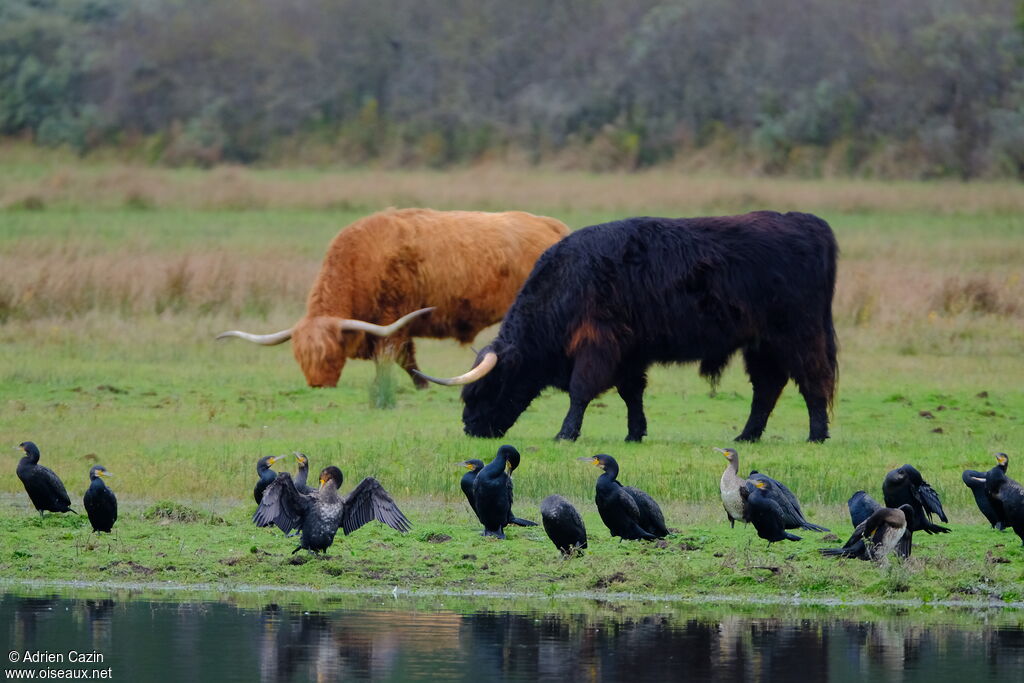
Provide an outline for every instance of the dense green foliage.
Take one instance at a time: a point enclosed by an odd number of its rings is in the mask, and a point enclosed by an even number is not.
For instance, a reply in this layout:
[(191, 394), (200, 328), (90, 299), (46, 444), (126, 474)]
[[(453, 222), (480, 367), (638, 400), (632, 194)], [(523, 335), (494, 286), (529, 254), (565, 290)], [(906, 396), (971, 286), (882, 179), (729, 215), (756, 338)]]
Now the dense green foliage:
[(663, 163), (817, 175), (1021, 177), (1024, 173), (1024, 44), (1019, 0), (928, 0), (920, 2), (793, 0), (753, 3), (742, 0), (593, 0), (501, 2), (470, 0), (299, 0), (282, 4), (276, 0), (7, 0), (0, 5), (0, 135), (25, 135), (43, 144), (68, 143), (80, 150), (114, 146), (150, 161), (193, 164), (282, 159), (436, 165), (496, 158), (595, 169), (629, 169)]

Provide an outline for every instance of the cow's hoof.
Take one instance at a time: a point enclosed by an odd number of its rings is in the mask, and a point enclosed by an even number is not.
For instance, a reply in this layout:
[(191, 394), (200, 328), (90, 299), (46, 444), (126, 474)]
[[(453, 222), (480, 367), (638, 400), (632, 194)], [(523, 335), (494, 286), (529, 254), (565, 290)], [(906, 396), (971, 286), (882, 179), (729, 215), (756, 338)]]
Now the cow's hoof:
[(631, 442), (640, 443), (645, 435), (645, 434), (634, 435), (630, 434), (625, 437), (625, 442)]
[(743, 433), (745, 434), (741, 434), (735, 438), (735, 442), (746, 443), (753, 443), (759, 441), (760, 438), (760, 434), (755, 435), (751, 434), (747, 434)]
[(563, 441), (568, 441), (573, 442), (577, 440), (579, 434), (571, 434), (559, 433), (555, 438), (556, 441), (562, 440)]

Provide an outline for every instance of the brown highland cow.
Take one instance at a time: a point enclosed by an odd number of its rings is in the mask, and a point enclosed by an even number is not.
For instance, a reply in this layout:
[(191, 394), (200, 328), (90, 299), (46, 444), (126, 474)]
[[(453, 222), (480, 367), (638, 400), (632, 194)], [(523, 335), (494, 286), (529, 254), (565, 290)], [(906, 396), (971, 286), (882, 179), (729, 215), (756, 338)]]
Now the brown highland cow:
[[(336, 387), (347, 358), (373, 359), (387, 347), (420, 389), (427, 383), (412, 372), (416, 367), (412, 337), (454, 338), (464, 344), (471, 342), (480, 330), (501, 320), (541, 253), (569, 233), (567, 226), (556, 219), (519, 212), (494, 213), (421, 209), (389, 209), (358, 220), (339, 232), (329, 246), (322, 267), (308, 297), (306, 314), (293, 328), (265, 336), (230, 330), (217, 338), (238, 337), (265, 345), (276, 345), (291, 339), (294, 354), (311, 387)], [(391, 323), (387, 328), (375, 323)]]

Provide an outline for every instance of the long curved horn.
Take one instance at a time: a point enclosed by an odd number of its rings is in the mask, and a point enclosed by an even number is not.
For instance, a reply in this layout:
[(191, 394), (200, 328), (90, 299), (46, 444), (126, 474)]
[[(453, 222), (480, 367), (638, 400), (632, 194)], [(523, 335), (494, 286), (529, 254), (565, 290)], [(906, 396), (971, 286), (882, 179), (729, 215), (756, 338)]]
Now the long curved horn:
[(341, 319), (340, 324), (340, 330), (361, 331), (380, 336), (389, 336), (415, 318), (435, 310), (435, 307), (429, 307), (414, 311), (405, 315), (389, 325), (383, 326), (359, 320), (349, 319)]
[(446, 386), (462, 385), (471, 383), (480, 379), (490, 372), (496, 366), (498, 359), (497, 353), (489, 350), (484, 356), (480, 363), (468, 372), (458, 376), (450, 378), (436, 378), (425, 374), (416, 369), (412, 369), (417, 375), (429, 381)]
[(277, 345), (282, 343), (291, 339), (294, 327), (271, 334), (259, 335), (235, 330), (223, 332), (216, 337), (217, 340), (233, 337), (244, 339), (251, 342), (263, 345)]

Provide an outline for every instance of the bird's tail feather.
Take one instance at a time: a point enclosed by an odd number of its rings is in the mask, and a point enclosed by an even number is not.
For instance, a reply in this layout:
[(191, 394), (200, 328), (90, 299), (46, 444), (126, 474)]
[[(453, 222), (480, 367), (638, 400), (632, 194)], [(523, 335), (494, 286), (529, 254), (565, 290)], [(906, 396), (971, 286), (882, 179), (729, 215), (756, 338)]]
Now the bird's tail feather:
[(521, 518), (513, 517), (510, 523), (517, 526), (526, 527), (537, 526), (539, 525), (535, 522)]

